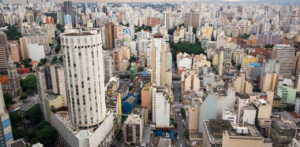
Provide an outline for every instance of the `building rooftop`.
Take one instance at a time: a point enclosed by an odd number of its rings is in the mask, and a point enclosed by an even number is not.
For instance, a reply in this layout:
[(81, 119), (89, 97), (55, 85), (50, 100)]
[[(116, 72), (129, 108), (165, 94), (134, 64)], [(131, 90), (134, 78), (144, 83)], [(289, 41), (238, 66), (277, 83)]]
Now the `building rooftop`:
[(158, 147), (166, 147), (170, 146), (171, 142), (171, 139), (165, 138), (160, 138), (159, 142)]
[(233, 130), (228, 129), (228, 132), (230, 136), (248, 136), (257, 137), (261, 137), (260, 133), (256, 127), (257, 126), (251, 125), (244, 125), (246, 126), (232, 124), (232, 126)]
[(9, 144), (8, 143), (8, 147), (26, 147), (27, 146), (25, 140), (23, 139), (20, 139), (16, 140), (13, 142)]
[(286, 122), (279, 118), (272, 118), (272, 123), (276, 125), (279, 129), (284, 130), (294, 130), (295, 129), (294, 126), (293, 127), (290, 123)]
[(245, 99), (249, 99), (250, 98), (248, 94), (246, 93), (237, 92), (236, 95), (240, 97), (238, 98)]

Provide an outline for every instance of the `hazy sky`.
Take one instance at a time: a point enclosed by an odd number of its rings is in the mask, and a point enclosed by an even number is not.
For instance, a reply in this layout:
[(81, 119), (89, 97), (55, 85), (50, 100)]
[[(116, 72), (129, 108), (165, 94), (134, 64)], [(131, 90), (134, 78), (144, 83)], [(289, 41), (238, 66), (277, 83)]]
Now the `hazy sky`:
[[(160, 2), (164, 1), (171, 2), (175, 1), (176, 2), (190, 1), (209, 2), (247, 2), (266, 3), (264, 2), (269, 3), (292, 3), (290, 2), (296, 3), (300, 3), (300, 0), (72, 0), (70, 1), (77, 2)], [(5, 4), (6, 3), (26, 3), (27, 0), (3, 0)], [(42, 1), (40, 0), (29, 0), (29, 2), (36, 3), (38, 3)], [(62, 2), (67, 0), (52, 0), (55, 2)]]

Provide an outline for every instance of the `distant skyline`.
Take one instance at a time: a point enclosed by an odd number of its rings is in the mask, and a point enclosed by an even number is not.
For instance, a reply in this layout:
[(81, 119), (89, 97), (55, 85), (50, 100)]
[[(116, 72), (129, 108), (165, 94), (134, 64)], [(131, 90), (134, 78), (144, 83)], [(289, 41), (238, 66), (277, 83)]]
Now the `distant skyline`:
[[(258, 3), (292, 3), (299, 4), (300, 2), (300, 0), (142, 0), (144, 2), (181, 2), (185, 1), (187, 2), (191, 1), (198, 2), (226, 2), (231, 3), (229, 2), (245, 3), (249, 3), (253, 2)], [(73, 1), (74, 3), (81, 2), (118, 2), (141, 2), (141, 0), (69, 0), (69, 1)], [(26, 0), (3, 0), (4, 3), (25, 3), (28, 1)], [(34, 3), (38, 3), (42, 1), (40, 0), (29, 0), (29, 2)], [(55, 2), (62, 2), (67, 0), (52, 0)]]

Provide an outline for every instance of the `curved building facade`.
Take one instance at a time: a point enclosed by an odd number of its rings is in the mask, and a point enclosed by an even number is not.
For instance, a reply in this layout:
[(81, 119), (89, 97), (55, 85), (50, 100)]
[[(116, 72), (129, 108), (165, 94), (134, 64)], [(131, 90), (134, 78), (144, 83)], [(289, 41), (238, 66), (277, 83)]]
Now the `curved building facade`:
[(80, 128), (87, 128), (96, 127), (105, 119), (106, 113), (105, 99), (104, 86), (104, 76), (102, 48), (101, 35), (100, 30), (96, 30), (82, 31), (77, 30), (76, 32), (63, 33), (61, 36), (61, 45), (63, 52), (64, 56), (63, 57), (67, 92), (68, 108), (69, 113), (72, 123), (76, 126)]

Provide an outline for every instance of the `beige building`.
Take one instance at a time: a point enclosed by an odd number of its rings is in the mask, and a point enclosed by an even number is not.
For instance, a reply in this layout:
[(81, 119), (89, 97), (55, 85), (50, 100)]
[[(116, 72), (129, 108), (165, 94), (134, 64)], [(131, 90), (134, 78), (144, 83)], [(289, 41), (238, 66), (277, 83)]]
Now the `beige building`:
[(135, 144), (136, 145), (140, 145), (142, 142), (143, 134), (144, 124), (141, 112), (140, 112), (133, 110), (133, 112), (131, 113), (123, 124), (122, 131), (123, 129), (124, 142), (129, 145)]
[(234, 86), (236, 90), (236, 92), (251, 93), (253, 92), (253, 87), (252, 83), (248, 80), (246, 79), (245, 74), (246, 73), (240, 73), (240, 75), (235, 78), (234, 82)]
[(207, 57), (205, 55), (201, 54), (199, 55), (194, 55), (193, 58), (193, 62), (192, 69), (197, 73), (199, 72), (200, 68), (205, 66), (207, 67), (211, 67), (211, 63), (208, 59), (207, 61)]
[(151, 42), (150, 53), (150, 67), (152, 68), (151, 81), (152, 83), (156, 83), (157, 86), (166, 86), (166, 73), (167, 69), (166, 64), (167, 63), (166, 58), (167, 48), (164, 37), (160, 34), (154, 34)]
[(127, 69), (129, 65), (130, 54), (130, 50), (129, 48), (124, 46), (125, 47), (115, 48), (113, 51), (113, 65), (114, 63), (113, 67), (114, 71), (123, 71), (127, 70)]
[(222, 147), (262, 147), (264, 143), (264, 139), (260, 134), (260, 133), (255, 126), (249, 125), (247, 125), (243, 127), (241, 126), (236, 126), (232, 129), (228, 129), (224, 132), (221, 134), (223, 134), (222, 141)]
[(8, 41), (8, 47), (10, 48), (11, 52), (11, 54), (13, 62), (19, 62), (20, 60), (20, 51), (19, 53), (20, 49), (20, 43), (19, 45), (18, 41)]
[(187, 71), (183, 71), (181, 75), (181, 86), (182, 90), (188, 90), (199, 91), (200, 89), (200, 78), (199, 78), (197, 73), (193, 70), (185, 70)]
[(188, 130), (191, 131), (197, 131), (198, 133), (199, 127), (199, 120), (200, 106), (202, 102), (202, 101), (201, 97), (200, 99), (192, 99), (192, 103), (191, 104), (188, 108)]
[(66, 103), (63, 96), (61, 95), (49, 94), (45, 94), (44, 98), (45, 100), (45, 106), (46, 114), (45, 119), (49, 122), (51, 122), (51, 113), (56, 111), (56, 109), (60, 108), (64, 108), (62, 107), (66, 106)]
[(19, 40), (20, 42), (20, 48), (21, 46), (20, 50), (21, 60), (23, 60), (29, 58), (30, 58), (29, 50), (28, 48), (28, 44), (32, 43), (31, 42), (29, 38), (25, 37), (21, 37)]
[(176, 43), (182, 39), (184, 39), (185, 35), (185, 28), (183, 27), (179, 28), (181, 27), (177, 26), (175, 32), (174, 30), (173, 37), (174, 43)]
[(264, 83), (262, 88), (262, 92), (266, 92), (270, 90), (273, 91), (275, 91), (278, 79), (278, 74), (276, 73), (267, 73), (264, 75), (263, 82)]

